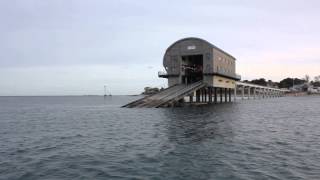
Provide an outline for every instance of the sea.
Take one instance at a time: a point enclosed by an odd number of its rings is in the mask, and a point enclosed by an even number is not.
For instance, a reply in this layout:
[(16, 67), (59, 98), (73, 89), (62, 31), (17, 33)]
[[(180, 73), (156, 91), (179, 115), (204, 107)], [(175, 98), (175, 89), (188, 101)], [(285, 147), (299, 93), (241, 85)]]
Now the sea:
[(235, 102), (200, 106), (191, 106), (172, 108), (121, 108), (121, 106), (141, 96), (67, 96), (53, 97), (0, 97), (0, 180), (88, 180), (110, 179), (165, 180), (205, 180), (209, 179), (218, 180), (265, 180), (269, 179), (312, 180), (320, 180), (320, 96), (287, 97), (253, 100), (239, 100)]

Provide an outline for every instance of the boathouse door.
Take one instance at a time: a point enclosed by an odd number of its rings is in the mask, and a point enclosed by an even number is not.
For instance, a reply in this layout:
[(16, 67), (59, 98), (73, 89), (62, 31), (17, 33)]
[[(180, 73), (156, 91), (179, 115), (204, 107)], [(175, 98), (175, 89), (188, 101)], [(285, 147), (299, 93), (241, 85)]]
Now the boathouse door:
[(182, 83), (187, 84), (189, 84), (203, 80), (203, 55), (201, 54), (197, 54), (199, 55), (192, 55), (182, 56), (182, 66), (183, 72), (182, 79)]

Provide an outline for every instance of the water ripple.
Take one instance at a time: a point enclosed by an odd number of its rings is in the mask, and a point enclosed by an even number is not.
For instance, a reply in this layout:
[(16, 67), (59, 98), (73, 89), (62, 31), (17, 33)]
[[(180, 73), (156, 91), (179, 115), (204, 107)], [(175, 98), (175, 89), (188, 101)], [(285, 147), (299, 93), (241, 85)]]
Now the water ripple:
[(290, 97), (286, 98), (242, 101), (236, 103), (197, 107), (157, 109), (127, 109), (118, 107), (138, 97), (114, 96), (105, 98), (96, 97), (0, 97), (0, 179), (135, 179), (310, 179), (318, 179), (320, 175), (320, 113), (317, 107), (320, 102), (320, 97)]

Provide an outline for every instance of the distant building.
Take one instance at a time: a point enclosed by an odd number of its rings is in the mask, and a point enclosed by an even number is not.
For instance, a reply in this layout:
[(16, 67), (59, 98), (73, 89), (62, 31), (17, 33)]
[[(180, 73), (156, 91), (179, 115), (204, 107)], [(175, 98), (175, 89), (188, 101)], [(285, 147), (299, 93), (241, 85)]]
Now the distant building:
[(304, 84), (295, 85), (289, 89), (291, 90), (289, 91), (296, 92), (307, 92), (310, 86), (310, 84), (306, 83), (302, 83)]
[(144, 90), (145, 91), (141, 94), (149, 95), (158, 93), (160, 91), (159, 88), (157, 88), (145, 87)]
[(240, 75), (236, 75), (236, 59), (231, 55), (210, 43), (202, 39), (196, 38), (186, 38), (177, 41), (170, 46), (168, 48), (165, 53), (163, 61), (163, 65), (166, 72), (159, 72), (159, 77), (166, 78), (168, 79), (168, 87), (178, 84), (189, 84), (201, 81), (205, 82), (209, 87), (214, 87), (223, 88), (234, 89), (236, 85), (236, 81), (241, 79)]
[(316, 93), (320, 93), (320, 87), (309, 86), (308, 91), (308, 92), (313, 94)]

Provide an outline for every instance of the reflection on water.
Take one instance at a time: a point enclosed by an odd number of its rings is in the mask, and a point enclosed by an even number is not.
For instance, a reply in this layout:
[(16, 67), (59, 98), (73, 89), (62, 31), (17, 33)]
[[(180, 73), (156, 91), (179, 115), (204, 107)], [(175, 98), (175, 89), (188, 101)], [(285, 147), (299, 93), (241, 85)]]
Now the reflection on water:
[[(228, 137), (232, 137), (232, 129), (229, 123), (224, 119), (230, 117), (224, 117), (222, 118), (217, 115), (222, 107), (208, 106), (206, 107), (191, 107), (171, 109), (167, 109), (163, 111), (166, 121), (168, 125), (168, 131), (167, 135), (169, 140), (178, 144), (182, 144), (199, 143), (208, 139)], [(229, 104), (223, 106), (227, 108), (233, 105)], [(217, 113), (212, 113), (215, 111)]]
[(140, 97), (128, 96), (86, 96), (82, 97), (0, 97), (0, 177), (4, 179), (317, 179), (320, 175), (320, 126), (319, 121), (320, 113), (316, 107), (320, 102), (320, 97), (297, 97), (245, 101), (207, 106), (176, 108), (142, 109), (134, 109), (120, 108), (120, 106)]

